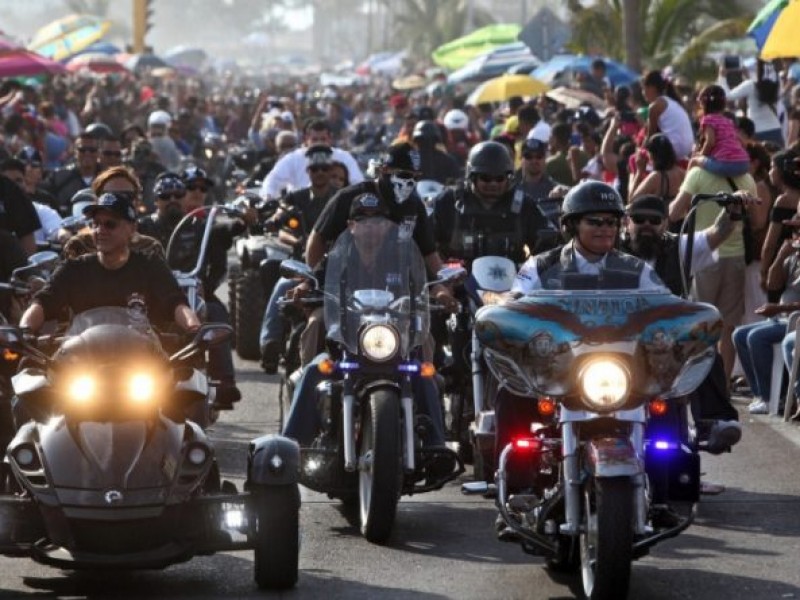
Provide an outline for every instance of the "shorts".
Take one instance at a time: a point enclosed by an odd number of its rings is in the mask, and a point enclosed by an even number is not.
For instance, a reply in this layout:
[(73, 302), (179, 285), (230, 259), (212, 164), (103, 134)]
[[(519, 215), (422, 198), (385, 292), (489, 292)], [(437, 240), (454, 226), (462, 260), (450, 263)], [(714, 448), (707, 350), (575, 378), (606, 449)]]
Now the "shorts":
[(745, 270), (746, 267), (743, 256), (720, 258), (718, 262), (711, 266), (696, 273), (694, 279), (692, 287), (692, 298), (697, 301), (713, 304), (720, 312), (725, 325), (731, 327), (738, 326), (741, 322), (744, 312)]

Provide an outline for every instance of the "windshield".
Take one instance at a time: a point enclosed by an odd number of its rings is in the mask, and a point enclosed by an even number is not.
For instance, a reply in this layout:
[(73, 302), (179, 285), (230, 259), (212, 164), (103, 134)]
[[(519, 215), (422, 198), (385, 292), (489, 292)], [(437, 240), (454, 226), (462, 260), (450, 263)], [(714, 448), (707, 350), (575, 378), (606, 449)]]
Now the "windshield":
[(142, 333), (156, 335), (152, 331), (146, 313), (142, 308), (134, 307), (102, 307), (90, 309), (74, 316), (66, 332), (65, 336), (75, 336), (94, 326), (107, 324), (127, 326)]
[[(581, 262), (580, 271), (575, 266), (578, 262), (578, 258), (570, 258), (569, 253), (562, 253), (559, 261), (538, 274), (542, 291), (588, 291), (609, 290), (620, 291), (627, 290), (633, 293), (645, 291), (668, 291), (665, 285), (655, 273), (642, 261), (629, 255), (609, 254), (602, 263)], [(536, 290), (536, 294), (542, 293)]]
[(409, 349), (422, 343), (429, 326), (429, 313), (425, 288), (426, 274), (424, 261), (412, 237), (412, 229), (406, 225), (400, 226), (382, 217), (373, 217), (351, 223), (339, 237), (328, 255), (325, 277), (325, 321), (328, 338), (341, 343), (352, 353), (358, 353), (358, 335), (363, 326), (373, 323), (389, 323), (397, 329), (401, 339), (401, 353), (406, 356)]

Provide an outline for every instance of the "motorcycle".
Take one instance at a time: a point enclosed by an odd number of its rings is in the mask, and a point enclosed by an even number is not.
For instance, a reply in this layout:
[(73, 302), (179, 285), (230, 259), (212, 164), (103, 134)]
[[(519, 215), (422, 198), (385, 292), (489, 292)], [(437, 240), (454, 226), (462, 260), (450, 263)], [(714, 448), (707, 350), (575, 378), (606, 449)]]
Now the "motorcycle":
[[(324, 290), (324, 317), (332, 357), (320, 362), (317, 368), (325, 378), (315, 390), (314, 406), (320, 407), (320, 429), (310, 446), (302, 448), (301, 484), (359, 507), (360, 532), (371, 542), (384, 543), (391, 533), (400, 496), (436, 490), (465, 470), (451, 449), (425, 447), (422, 440), (431, 422), (414, 410), (414, 387), (436, 374), (432, 364), (423, 360), (422, 347), (429, 329), (428, 287), (434, 283), (456, 281), (465, 274), (463, 268), (441, 270), (438, 282), (426, 283), (425, 265), (408, 229), (385, 219), (372, 218), (342, 233), (328, 255), (324, 288), (315, 279), (308, 266), (298, 261), (283, 261), (283, 276), (297, 276), (315, 283), (315, 288)], [(458, 468), (446, 474), (436, 474), (431, 466), (445, 454), (450, 465), (458, 463)]]
[(67, 569), (159, 569), (201, 555), (222, 551), (254, 549), (254, 578), (259, 588), (289, 588), (296, 583), (298, 571), (298, 517), (300, 501), (297, 477), (299, 450), (295, 442), (273, 434), (253, 440), (248, 449), (246, 491), (238, 492), (233, 482), (221, 481), (213, 446), (201, 427), (184, 417), (188, 405), (204, 401), (203, 378), (187, 361), (232, 335), (229, 325), (203, 324), (192, 341), (168, 357), (143, 312), (134, 308), (102, 307), (76, 314), (62, 338), (54, 339), (56, 350), (49, 356), (14, 327), (0, 326), (0, 346), (26, 357), (30, 364), (13, 377), (13, 391), (34, 418), (21, 425), (6, 451), (5, 462), (12, 475), (12, 483), (0, 497), (0, 554), (29, 557), (40, 563)]
[[(700, 384), (710, 370), (721, 329), (720, 313), (710, 305), (688, 302), (666, 291), (638, 291), (638, 277), (606, 270), (599, 277), (553, 271), (542, 274), (543, 289), (504, 305), (486, 306), (476, 314), (475, 333), (492, 376), (512, 394), (529, 400), (537, 415), (526, 434), (510, 439), (500, 452), (495, 479), (498, 507), (503, 520), (527, 552), (545, 556), (551, 569), (580, 568), (584, 593), (590, 599), (627, 597), (632, 560), (645, 555), (654, 544), (679, 534), (691, 524), (700, 488), (699, 450), (687, 427), (686, 396)], [(529, 486), (509, 491), (510, 463), (525, 467)], [(472, 482), (461, 487), (465, 493), (487, 493), (487, 482)]]

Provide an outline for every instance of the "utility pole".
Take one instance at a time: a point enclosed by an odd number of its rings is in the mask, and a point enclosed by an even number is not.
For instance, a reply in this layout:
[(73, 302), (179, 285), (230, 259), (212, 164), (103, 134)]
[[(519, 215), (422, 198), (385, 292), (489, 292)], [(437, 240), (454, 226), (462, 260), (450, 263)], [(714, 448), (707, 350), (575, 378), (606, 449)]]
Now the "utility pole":
[(152, 14), (151, 0), (132, 0), (133, 4), (133, 34), (132, 47), (133, 53), (140, 54), (146, 51), (145, 38), (147, 33), (152, 26), (151, 20)]

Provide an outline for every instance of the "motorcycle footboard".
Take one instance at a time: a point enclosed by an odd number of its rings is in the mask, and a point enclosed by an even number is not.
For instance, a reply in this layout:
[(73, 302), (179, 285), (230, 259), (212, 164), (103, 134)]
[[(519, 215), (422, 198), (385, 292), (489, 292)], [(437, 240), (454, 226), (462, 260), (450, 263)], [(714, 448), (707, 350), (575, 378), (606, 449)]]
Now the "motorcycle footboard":
[(299, 482), (304, 486), (314, 491), (327, 494), (332, 497), (340, 497), (351, 494), (357, 490), (357, 472), (349, 473), (344, 470), (341, 453), (338, 448), (312, 448), (304, 447), (300, 449), (301, 457)]
[(644, 555), (649, 548), (664, 540), (677, 536), (691, 525), (695, 520), (697, 508), (695, 504), (688, 515), (681, 517), (675, 525), (666, 529), (662, 529), (655, 533), (644, 537), (634, 542), (633, 549), (635, 556), (639, 557)]
[(37, 506), (29, 499), (16, 496), (0, 496), (0, 555), (26, 555), (30, 554), (33, 544), (45, 535), (45, 529), (41, 514)]

